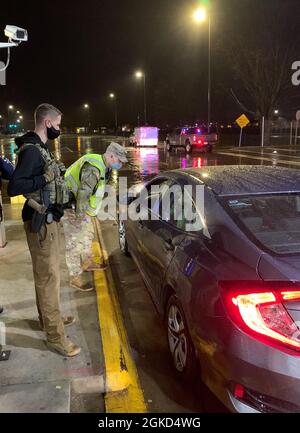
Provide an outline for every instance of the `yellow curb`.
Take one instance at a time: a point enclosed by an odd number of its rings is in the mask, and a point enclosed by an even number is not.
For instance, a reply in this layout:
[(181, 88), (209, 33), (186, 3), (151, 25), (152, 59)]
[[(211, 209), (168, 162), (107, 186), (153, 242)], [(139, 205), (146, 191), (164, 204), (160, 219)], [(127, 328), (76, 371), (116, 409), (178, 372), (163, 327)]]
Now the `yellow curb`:
[[(136, 366), (131, 355), (126, 332), (118, 299), (112, 276), (110, 267), (108, 265), (106, 271), (95, 271), (94, 276), (97, 298), (99, 319), (105, 363), (105, 374), (106, 386), (105, 404), (107, 413), (143, 413), (147, 412), (147, 408), (139, 380)], [(94, 218), (94, 226), (98, 241), (93, 243), (93, 252), (95, 256), (99, 258), (101, 263), (107, 262), (107, 253), (103, 248), (103, 241), (99, 221)]]

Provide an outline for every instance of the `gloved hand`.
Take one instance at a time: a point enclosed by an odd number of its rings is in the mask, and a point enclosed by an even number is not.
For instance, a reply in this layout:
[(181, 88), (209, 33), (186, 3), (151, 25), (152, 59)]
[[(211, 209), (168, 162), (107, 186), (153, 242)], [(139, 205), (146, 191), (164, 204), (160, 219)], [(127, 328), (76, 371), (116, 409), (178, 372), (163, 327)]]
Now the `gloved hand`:
[(55, 221), (59, 222), (61, 218), (62, 218), (64, 214), (64, 210), (62, 205), (54, 204), (55, 205), (50, 205), (48, 208), (48, 212), (51, 212), (53, 216), (54, 221)]
[(52, 167), (50, 166), (48, 166), (43, 175), (46, 181), (46, 183), (52, 182), (53, 181), (55, 177), (55, 173)]
[(64, 175), (65, 171), (66, 173), (66, 168), (63, 162), (59, 161), (56, 161), (56, 163), (62, 175)]
[(82, 218), (85, 214), (86, 211), (89, 205), (89, 200), (90, 196), (89, 192), (88, 192), (84, 190), (79, 190), (77, 194), (76, 209), (76, 216), (80, 218)]

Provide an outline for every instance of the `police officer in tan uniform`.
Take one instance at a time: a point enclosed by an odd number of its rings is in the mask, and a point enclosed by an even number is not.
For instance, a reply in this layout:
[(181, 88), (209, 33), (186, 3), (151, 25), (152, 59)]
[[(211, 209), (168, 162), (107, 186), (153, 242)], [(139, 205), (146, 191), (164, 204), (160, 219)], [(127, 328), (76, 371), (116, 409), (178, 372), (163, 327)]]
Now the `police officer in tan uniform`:
[[(16, 144), (19, 149), (16, 168), (8, 187), (8, 195), (13, 196), (23, 194), (27, 199), (22, 212), (25, 230), (32, 261), (36, 295), (36, 300), (41, 328), (45, 330), (49, 349), (54, 350), (64, 356), (72, 357), (80, 353), (80, 348), (65, 337), (64, 325), (74, 324), (74, 317), (62, 317), (59, 304), (60, 290), (60, 261), (59, 257), (60, 243), (60, 220), (63, 215), (63, 208), (69, 198), (63, 175), (64, 166), (57, 162), (47, 146), (47, 141), (55, 139), (60, 135), (60, 126), (62, 113), (54, 106), (45, 103), (38, 106), (35, 112), (35, 130), (16, 139)], [(39, 204), (41, 206), (40, 211), (35, 210)]]

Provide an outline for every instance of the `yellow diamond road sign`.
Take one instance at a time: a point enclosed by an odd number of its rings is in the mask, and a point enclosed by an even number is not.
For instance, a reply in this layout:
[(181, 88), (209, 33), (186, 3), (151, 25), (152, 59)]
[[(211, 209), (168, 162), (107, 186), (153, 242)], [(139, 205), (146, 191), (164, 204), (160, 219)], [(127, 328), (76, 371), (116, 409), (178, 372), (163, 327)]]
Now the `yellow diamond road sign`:
[(238, 118), (236, 119), (236, 123), (238, 124), (240, 128), (243, 128), (247, 126), (250, 122), (250, 121), (245, 114), (243, 114)]

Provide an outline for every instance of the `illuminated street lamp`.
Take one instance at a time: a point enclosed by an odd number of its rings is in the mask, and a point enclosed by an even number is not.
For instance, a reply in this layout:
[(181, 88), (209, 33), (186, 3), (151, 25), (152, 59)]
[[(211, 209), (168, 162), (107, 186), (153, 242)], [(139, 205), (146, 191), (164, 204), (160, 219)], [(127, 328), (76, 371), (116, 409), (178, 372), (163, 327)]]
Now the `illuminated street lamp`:
[(208, 133), (210, 133), (211, 113), (211, 18), (210, 14), (206, 9), (202, 7), (195, 10), (193, 14), (193, 18), (196, 23), (200, 24), (204, 22), (208, 21), (208, 90), (207, 94), (208, 106), (207, 121)]
[(203, 22), (207, 20), (207, 13), (206, 9), (202, 7), (203, 8), (198, 8), (198, 9), (194, 11), (193, 16), (194, 20), (199, 23)]
[(143, 78), (144, 96), (144, 122), (146, 126), (147, 124), (147, 115), (146, 98), (146, 79), (145, 72), (138, 70), (140, 71), (136, 71), (135, 76), (137, 79), (141, 79)]
[(274, 112), (275, 115), (278, 115), (279, 114), (279, 110), (277, 109), (275, 109)]
[(114, 93), (110, 93), (108, 97), (114, 101), (115, 115), (115, 126), (117, 132), (118, 125), (118, 121), (117, 104), (117, 98), (115, 94)]

